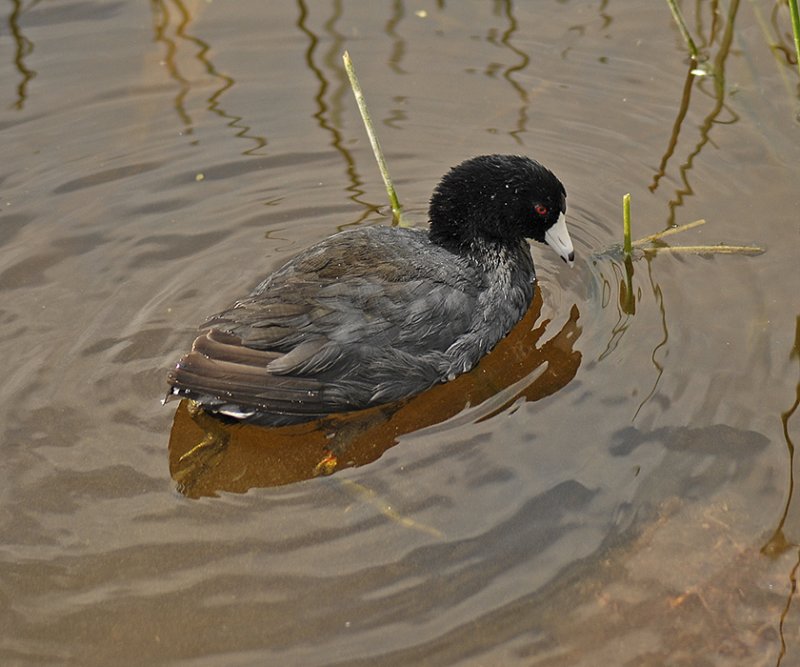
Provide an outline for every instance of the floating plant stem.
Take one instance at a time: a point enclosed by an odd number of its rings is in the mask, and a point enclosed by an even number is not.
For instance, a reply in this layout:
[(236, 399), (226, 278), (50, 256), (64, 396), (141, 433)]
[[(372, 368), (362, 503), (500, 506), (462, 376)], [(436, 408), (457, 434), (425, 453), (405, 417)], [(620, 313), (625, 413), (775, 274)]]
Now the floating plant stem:
[(689, 49), (692, 59), (696, 61), (698, 60), (699, 54), (698, 50), (689, 32), (683, 17), (675, 0), (667, 0), (667, 3), (682, 35)]
[(630, 257), (632, 250), (631, 233), (630, 202), (631, 196), (630, 193), (623, 195), (623, 250), (626, 257)]
[(644, 237), (633, 242), (633, 246), (640, 246), (644, 244), (659, 240), (667, 236), (684, 231), (688, 230), (706, 223), (705, 219), (699, 219), (699, 220), (675, 227)]
[(403, 225), (401, 207), (395, 190), (376, 134), (374, 129), (364, 96), (348, 52), (346, 50), (343, 54), (343, 61), (360, 112), (370, 141), (371, 146), (384, 182), (392, 210), (395, 222)]
[[(696, 254), (735, 254), (758, 255), (764, 252), (763, 248), (756, 246), (744, 246), (720, 244), (714, 245), (670, 246), (653, 246), (642, 249), (646, 252), (666, 252)], [(644, 237), (633, 242), (632, 246), (639, 247), (652, 242), (659, 241), (665, 237), (706, 224), (704, 218), (678, 226)]]
[(765, 252), (763, 248), (756, 246), (734, 246), (722, 244), (716, 245), (678, 246), (657, 246), (645, 248), (643, 252), (665, 252), (695, 254), (735, 254), (758, 255)]
[(798, 10), (798, 4), (797, 0), (788, 0), (794, 39), (794, 42), (797, 56), (798, 72), (800, 72), (800, 13)]
[(668, 246), (655, 246), (641, 247), (654, 242), (660, 241), (665, 237), (703, 225), (707, 222), (702, 219), (664, 230), (631, 242), (631, 232), (630, 193), (623, 195), (623, 254), (627, 263), (631, 258), (633, 247), (641, 248), (645, 253), (666, 252), (696, 254), (734, 254), (757, 255), (766, 251), (758, 246), (744, 246), (720, 244), (712, 245)]

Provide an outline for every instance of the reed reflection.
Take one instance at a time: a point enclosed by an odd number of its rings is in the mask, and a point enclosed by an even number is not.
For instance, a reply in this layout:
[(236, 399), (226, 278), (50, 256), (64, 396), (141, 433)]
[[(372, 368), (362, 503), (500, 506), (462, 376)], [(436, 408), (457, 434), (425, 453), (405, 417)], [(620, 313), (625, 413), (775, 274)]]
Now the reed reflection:
[[(800, 406), (800, 381), (796, 386), (794, 401), (790, 408), (780, 415), (782, 426), (782, 430), (787, 450), (788, 469), (786, 502), (776, 528), (769, 540), (762, 548), (762, 553), (772, 556), (778, 556), (790, 549), (800, 547), (800, 532), (793, 539), (786, 536), (787, 523), (792, 515), (797, 515), (796, 528), (800, 530), (800, 505), (794, 497), (794, 477), (795, 446), (791, 435), (790, 422)], [(794, 346), (789, 355), (789, 361), (793, 364), (800, 362), (800, 315), (796, 320), (796, 326)]]
[[(771, 42), (773, 48), (783, 56), (785, 64), (791, 67), (797, 67), (797, 58), (795, 50), (793, 48), (791, 31), (786, 29), (786, 23), (787, 3), (776, 3), (772, 5), (770, 12), (770, 23), (773, 29), (772, 34), (776, 39)], [(754, 10), (757, 16), (759, 8), (754, 5)], [(782, 10), (784, 14), (784, 18), (779, 18), (779, 14)]]
[[(164, 63), (170, 78), (176, 82), (178, 90), (174, 100), (174, 107), (184, 127), (186, 135), (193, 135), (195, 123), (190, 112), (190, 93), (207, 87), (206, 76), (210, 76), (215, 86), (213, 92), (205, 98), (205, 109), (226, 120), (228, 127), (235, 129), (235, 136), (246, 140), (253, 145), (242, 153), (246, 155), (259, 154), (260, 149), (267, 145), (267, 139), (256, 133), (244, 121), (244, 117), (231, 114), (221, 104), (221, 99), (235, 84), (233, 77), (219, 71), (209, 56), (211, 48), (208, 43), (190, 33), (189, 29), (192, 23), (207, 4), (199, 2), (187, 3), (182, 0), (150, 0), (153, 19), (154, 40), (165, 47)], [(198, 64), (201, 72), (200, 77), (196, 74)]]
[(615, 261), (608, 262), (613, 275), (613, 279), (609, 279), (602, 275), (602, 308), (608, 308), (612, 302), (613, 295), (616, 294), (616, 299), (613, 299), (614, 306), (617, 311), (617, 322), (612, 326), (611, 335), (605, 349), (600, 355), (598, 360), (603, 360), (616, 350), (633, 317), (636, 313), (636, 304), (641, 298), (641, 291), (638, 287), (635, 291), (633, 282), (634, 272), (632, 257), (624, 257), (621, 265)]
[(342, 16), (343, 11), (341, 2), (331, 2), (331, 13), (323, 22), (324, 29), (329, 37), (330, 47), (323, 53), (319, 53), (322, 40), (310, 26), (311, 21), (308, 5), (304, 0), (297, 0), (298, 12), (297, 27), (308, 40), (308, 46), (305, 52), (306, 65), (318, 83), (314, 99), (316, 110), (312, 115), (321, 129), (331, 137), (329, 144), (342, 156), (349, 185), (345, 188), (351, 200), (358, 204), (362, 212), (355, 220), (336, 227), (340, 231), (360, 224), (368, 217), (381, 208), (364, 200), (363, 180), (358, 171), (355, 158), (345, 144), (346, 140), (341, 130), (344, 101), (349, 93), (349, 83), (341, 61), (341, 54), (344, 49), (344, 37), (336, 30), (336, 24)]
[[(665, 368), (661, 361), (657, 358), (659, 351), (666, 347), (669, 337), (666, 312), (663, 293), (659, 284), (655, 282), (653, 275), (653, 256), (646, 256), (647, 266), (647, 272), (651, 290), (659, 311), (661, 328), (663, 335), (662, 339), (653, 347), (650, 359), (656, 373), (651, 389), (639, 405), (633, 416), (632, 421), (634, 421), (642, 409), (655, 395), (660, 381), (663, 375)], [(627, 261), (631, 260), (628, 256)]]
[(494, 27), (490, 27), (487, 32), (487, 41), (510, 52), (517, 61), (516, 64), (506, 66), (496, 63), (488, 63), (486, 73), (492, 77), (496, 71), (501, 71), (503, 77), (515, 92), (521, 103), (518, 109), (518, 115), (515, 128), (506, 132), (520, 145), (524, 145), (519, 135), (527, 133), (529, 101), (529, 95), (527, 90), (517, 79), (517, 75), (527, 69), (530, 63), (530, 56), (518, 47), (514, 45), (513, 40), (518, 30), (518, 22), (513, 11), (513, 2), (509, 0), (502, 0), (495, 3), (494, 14), (505, 19), (507, 25), (501, 29)]
[[(695, 159), (709, 142), (712, 128), (716, 125), (729, 125), (737, 122), (739, 117), (726, 102), (725, 79), (725, 65), (731, 49), (733, 39), (735, 22), (740, 0), (733, 0), (730, 4), (716, 54), (709, 66), (693, 63), (690, 67), (685, 81), (678, 112), (667, 146), (649, 189), (653, 192), (658, 188), (661, 178), (665, 175), (668, 164), (675, 152), (682, 126), (690, 106), (692, 88), (696, 83), (701, 92), (714, 100), (714, 105), (699, 127), (700, 138), (678, 169), (678, 174), (682, 186), (677, 189), (674, 196), (668, 203), (669, 211), (666, 228), (675, 226), (676, 208), (682, 207), (685, 197), (695, 194), (688, 179)], [(707, 46), (715, 42), (718, 30), (718, 21), (717, 12), (712, 12), (714, 17), (707, 37), (703, 37), (701, 43)], [(707, 90), (709, 78), (713, 83), (713, 92)], [(702, 24), (699, 19), (697, 23), (702, 36)], [(722, 118), (723, 111), (727, 112), (728, 118)], [(697, 16), (701, 16), (698, 9)]]
[(406, 41), (397, 33), (397, 28), (405, 17), (405, 4), (403, 0), (395, 0), (392, 4), (392, 14), (385, 24), (385, 32), (393, 41), (393, 46), (391, 54), (388, 60), (389, 67), (397, 74), (407, 74), (408, 72), (404, 70), (401, 64), (404, 58), (406, 51)]
[(539, 321), (542, 300), (539, 291), (522, 321), (472, 371), (405, 401), (301, 425), (278, 428), (216, 423), (223, 436), (218, 447), (196, 447), (207, 433), (206, 424), (199, 425), (191, 416), (184, 400), (176, 411), (169, 443), (170, 472), (180, 491), (190, 497), (214, 495), (220, 491), (243, 493), (251, 488), (285, 485), (350, 467), (361, 466), (376, 460), (397, 443), (400, 436), (437, 424), (446, 429), (446, 421), (456, 416), (457, 421), (481, 421), (510, 408), (518, 401), (535, 401), (557, 392), (575, 377), (583, 357), (574, 347), (581, 333), (578, 306), (573, 304), (568, 319), (558, 331), (545, 338), (552, 325), (550, 321)]
[[(694, 160), (710, 140), (711, 129), (714, 125), (735, 123), (739, 118), (726, 103), (724, 69), (731, 47), (738, 2), (734, 0), (730, 7), (720, 39), (719, 49), (711, 67), (707, 68), (710, 76), (706, 76), (695, 62), (690, 65), (685, 79), (678, 111), (667, 146), (649, 189), (652, 193), (659, 187), (661, 179), (665, 176), (669, 162), (675, 153), (682, 127), (691, 105), (692, 91), (696, 82), (701, 91), (705, 92), (706, 82), (710, 78), (715, 86), (713, 96), (715, 103), (711, 111), (700, 126), (700, 139), (679, 169), (679, 178), (684, 187), (676, 189), (676, 195), (669, 203), (669, 213), (666, 229), (675, 227), (676, 209), (683, 204), (685, 196), (694, 194), (688, 179)], [(632, 256), (621, 257), (621, 265), (615, 260), (611, 264), (618, 290), (618, 318), (606, 348), (599, 358), (603, 359), (616, 349), (636, 312), (636, 304), (641, 298), (641, 289), (634, 289), (634, 268)], [(657, 359), (658, 351), (666, 345), (669, 337), (663, 294), (660, 287), (653, 278), (651, 254), (646, 253), (650, 289), (660, 311), (663, 337), (652, 350), (651, 361), (656, 370), (656, 377), (652, 388), (635, 412), (634, 419), (649, 400), (654, 396), (665, 368)], [(711, 24), (708, 36), (704, 36), (700, 43), (707, 46), (714, 43), (719, 26), (716, 16)], [(732, 118), (723, 121), (719, 117), (726, 109)], [(698, 7), (697, 24), (702, 28), (701, 15)], [(612, 283), (607, 282), (609, 290)]]
[[(34, 49), (33, 42), (24, 35), (20, 25), (23, 9), (21, 0), (12, 0), (12, 9), (8, 18), (8, 27), (14, 41), (15, 46), (13, 59), (14, 65), (20, 76), (20, 80), (16, 87), (16, 99), (11, 107), (19, 110), (23, 109), (27, 96), (28, 84), (38, 73), (25, 65), (25, 58), (31, 55)], [(28, 5), (28, 10), (39, 3), (35, 1)]]
[[(794, 473), (795, 455), (795, 446), (791, 435), (790, 422), (800, 408), (800, 380), (796, 386), (794, 400), (790, 408), (780, 415), (787, 454), (788, 465), (786, 502), (776, 528), (768, 541), (761, 549), (761, 553), (776, 559), (788, 551), (796, 549), (796, 558), (793, 566), (788, 575), (790, 593), (782, 610), (778, 624), (781, 644), (781, 648), (777, 665), (780, 666), (787, 655), (787, 648), (785, 630), (790, 611), (796, 597), (798, 574), (800, 570), (800, 532), (791, 537), (787, 532), (793, 530), (800, 531), (800, 503), (794, 496), (795, 477)], [(800, 315), (796, 318), (795, 341), (789, 356), (790, 364), (800, 363)]]
[(659, 283), (655, 281), (653, 261), (656, 255), (634, 249), (635, 256), (622, 256), (622, 253), (610, 252), (598, 257), (597, 265), (608, 265), (613, 277), (607, 278), (602, 271), (599, 277), (601, 284), (601, 307), (605, 309), (613, 306), (616, 310), (616, 321), (612, 326), (610, 336), (605, 348), (599, 356), (597, 361), (602, 361), (614, 353), (632, 324), (637, 311), (637, 306), (642, 300), (644, 292), (635, 279), (634, 260), (638, 261), (642, 259), (646, 262), (649, 291), (658, 309), (661, 329), (663, 336), (652, 348), (650, 359), (655, 371), (655, 377), (651, 388), (637, 407), (631, 419), (634, 422), (642, 409), (655, 395), (666, 367), (659, 358), (659, 352), (665, 348), (669, 339), (669, 330), (663, 291)]
[(601, 28), (604, 29), (611, 25), (613, 18), (606, 11), (608, 7), (609, 0), (601, 0), (598, 7), (598, 14), (602, 20)]

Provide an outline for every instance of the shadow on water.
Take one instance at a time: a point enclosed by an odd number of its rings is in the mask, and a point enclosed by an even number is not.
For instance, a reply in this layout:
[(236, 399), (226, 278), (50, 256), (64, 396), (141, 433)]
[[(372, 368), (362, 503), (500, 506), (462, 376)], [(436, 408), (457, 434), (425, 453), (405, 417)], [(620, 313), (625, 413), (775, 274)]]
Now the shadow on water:
[[(663, 337), (652, 349), (651, 361), (657, 372), (652, 389), (639, 405), (631, 421), (635, 420), (642, 408), (655, 395), (666, 366), (658, 360), (658, 352), (667, 345), (669, 334), (663, 292), (654, 277), (654, 254), (645, 253), (643, 257), (622, 257), (616, 248), (594, 258), (593, 264), (599, 272), (602, 308), (617, 307), (617, 321), (613, 326), (608, 344), (597, 360), (602, 360), (614, 352), (629, 329), (643, 295), (635, 280), (635, 260), (646, 259), (650, 291), (659, 310)], [(780, 667), (794, 652), (792, 635), (794, 628), (789, 614), (796, 602), (800, 570), (800, 542), (787, 535), (787, 524), (791, 524), (788, 533), (797, 532), (800, 505), (794, 497), (794, 445), (789, 424), (800, 404), (800, 382), (797, 383), (793, 404), (780, 417), (788, 462), (786, 501), (776, 529), (759, 553), (776, 560), (789, 551), (796, 550), (796, 558), (787, 576), (788, 582), (785, 604), (778, 610), (771, 601), (780, 647), (776, 665)], [(686, 453), (689, 458), (706, 454), (730, 460), (750, 457), (767, 446), (769, 441), (761, 434), (753, 431), (738, 431), (723, 424), (703, 429), (659, 429), (645, 433), (632, 428), (618, 432), (620, 443), (611, 448), (612, 456), (627, 456), (643, 443), (659, 439), (670, 451)], [(643, 519), (642, 511), (648, 503), (657, 514), (665, 510), (667, 514), (653, 522), (646, 520), (640, 526), (641, 532), (632, 536), (613, 557), (630, 564), (637, 560), (643, 536), (650, 530), (664, 530), (659, 524), (675, 511), (668, 500), (682, 497), (664, 487), (664, 478), (654, 474), (645, 485), (653, 499), (647, 503), (632, 502), (630, 507)], [(674, 617), (688, 611), (682, 607), (699, 604), (707, 610), (719, 607), (719, 599), (730, 586), (709, 581), (703, 589), (693, 588), (668, 600)], [(730, 575), (741, 580), (743, 588), (752, 584), (740, 572), (767, 569), (752, 545), (736, 545), (739, 553)], [(732, 620), (720, 622), (717, 618), (713, 624), (703, 621), (707, 632), (722, 637), (734, 625)], [(748, 640), (741, 638), (725, 646), (725, 651), (736, 651), (751, 656), (755, 646)], [(800, 317), (797, 317), (793, 349), (789, 353), (789, 364), (800, 362)], [(703, 484), (710, 483), (701, 493), (706, 494), (711, 488), (723, 488), (735, 479), (737, 472), (732, 479), (704, 479)], [(666, 467), (673, 476), (680, 467), (689, 466), (680, 477), (690, 480), (693, 474), (688, 461)], [(600, 633), (619, 637), (625, 632), (623, 623)], [(698, 536), (686, 534), (680, 541), (697, 546), (700, 541)], [(672, 646), (681, 645), (686, 639), (673, 637), (668, 641)], [(724, 609), (736, 604), (734, 600), (722, 600)], [(711, 551), (703, 557), (712, 560), (721, 556)], [(543, 646), (531, 647), (531, 655), (539, 654)], [(650, 610), (645, 615), (657, 614), (663, 621), (663, 613)], [(605, 275), (606, 270), (612, 271), (613, 283)], [(660, 498), (663, 508), (655, 510)], [(769, 635), (763, 637), (753, 641), (768, 639)], [(736, 465), (743, 471), (748, 467)], [(679, 531), (690, 530), (678, 526)], [(720, 519), (721, 526), (728, 528)], [(610, 551), (605, 557), (612, 558)]]
[[(611, 445), (610, 455), (624, 460), (633, 453), (661, 457), (661, 463), (642, 475), (631, 500), (619, 507), (615, 519), (608, 519), (607, 493), (574, 480), (559, 481), (525, 499), (516, 510), (478, 534), (455, 538), (445, 535), (402, 553), (388, 566), (309, 576), (272, 576), (268, 589), (282, 600), (281, 615), (265, 627), (272, 647), (291, 645), (285, 619), (294, 618), (313, 600), (338, 600), (329, 611), (338, 617), (360, 619), (357, 631), (399, 626), (411, 615), (418, 620), (462, 606), (486, 593), (505, 573), (525, 571), (525, 582), (473, 616), (453, 623), (428, 639), (417, 637), (399, 647), (387, 641), (376, 647), (368, 658), (326, 660), (329, 665), (366, 665), (455, 664), (480, 657), (488, 642), (506, 647), (514, 665), (536, 658), (541, 665), (625, 664), (618, 658), (641, 649), (640, 633), (644, 627), (651, 638), (648, 665), (669, 664), (677, 646), (695, 656), (710, 643), (742, 657), (755, 657), (763, 649), (764, 638), (749, 633), (735, 634), (748, 608), (735, 591), (755, 562), (752, 553), (730, 541), (724, 506), (700, 507), (691, 501), (746, 479), (757, 456), (769, 444), (762, 434), (721, 425), (698, 428), (664, 428), (645, 433), (634, 428), (620, 429)], [(305, 639), (312, 645), (325, 645), (340, 628), (318, 607), (313, 633)], [(583, 517), (595, 515), (604, 516), (601, 537), (594, 533), (595, 546), (580, 558), (575, 550), (588, 528)], [(347, 537), (340, 526), (327, 528), (323, 539)], [(691, 572), (702, 572), (702, 578), (687, 576), (687, 561)], [(524, 567), (532, 561), (539, 565), (535, 571)]]
[(220, 491), (245, 492), (251, 488), (285, 485), (342, 469), (371, 463), (396, 444), (402, 435), (438, 426), (445, 429), (466, 421), (476, 423), (513, 408), (519, 402), (532, 402), (552, 394), (568, 384), (577, 374), (582, 354), (573, 348), (581, 332), (578, 307), (573, 305), (568, 320), (557, 333), (544, 340), (550, 321), (538, 321), (542, 305), (539, 291), (522, 321), (470, 372), (406, 401), (303, 425), (276, 428), (216, 423), (223, 432), (223, 445), (210, 448), (195, 448), (205, 433), (188, 411), (183, 400), (175, 414), (169, 445), (170, 472), (182, 493), (191, 497), (214, 495)]

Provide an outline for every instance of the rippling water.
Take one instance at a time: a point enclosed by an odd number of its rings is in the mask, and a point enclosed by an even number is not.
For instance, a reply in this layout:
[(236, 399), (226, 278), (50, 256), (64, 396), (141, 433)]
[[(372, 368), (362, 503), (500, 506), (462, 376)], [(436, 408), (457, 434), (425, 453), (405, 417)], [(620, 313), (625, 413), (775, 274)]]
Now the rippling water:
[[(689, 26), (717, 76), (694, 76), (666, 3), (551, 2), (547, 3), (154, 2), (13, 2), (6, 7), (0, 42), (0, 222), (2, 505), (0, 656), (3, 664), (382, 665), (430, 664), (621, 665), (790, 665), (800, 663), (800, 612), (794, 586), (800, 555), (800, 507), (793, 493), (792, 456), (797, 433), (800, 212), (800, 101), (787, 10), (740, 2), (683, 4)], [(393, 176), (412, 220), (424, 225), (427, 197), (443, 171), (468, 156), (489, 152), (525, 152), (550, 166), (566, 184), (577, 265), (569, 271), (547, 247), (533, 248), (541, 288), (527, 317), (473, 372), (390, 410), (376, 410), (336, 424), (349, 443), (335, 475), (313, 477), (327, 434), (316, 426), (274, 430), (236, 428), (227, 448), (185, 456), (203, 434), (178, 404), (161, 405), (167, 369), (192, 342), (196, 326), (307, 245), (350, 225), (389, 224), (383, 189), (340, 62), (346, 48), (356, 63)], [(626, 263), (619, 251), (621, 195), (632, 192), (635, 238), (703, 218), (707, 224), (663, 240), (672, 245), (760, 245), (763, 254), (641, 253)]]

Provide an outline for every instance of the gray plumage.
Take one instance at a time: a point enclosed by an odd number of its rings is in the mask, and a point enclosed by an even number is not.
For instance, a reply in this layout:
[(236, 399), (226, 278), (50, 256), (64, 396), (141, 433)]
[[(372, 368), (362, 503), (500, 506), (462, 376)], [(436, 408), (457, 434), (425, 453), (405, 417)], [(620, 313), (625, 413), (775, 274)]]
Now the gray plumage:
[[(309, 248), (260, 283), (250, 295), (206, 322), (190, 353), (184, 356), (170, 373), (171, 395), (194, 398), (210, 411), (274, 426), (305, 421), (338, 412), (360, 409), (405, 398), (471, 369), (522, 318), (532, 299), (535, 279), (534, 268), (525, 236), (536, 238), (554, 223), (565, 207), (563, 186), (549, 171), (525, 157), (485, 156), (463, 164), (451, 171), (438, 187), (431, 202), (431, 231), (377, 226), (341, 232)], [(473, 201), (461, 192), (464, 182), (452, 175), (468, 169), (475, 160), (485, 160), (477, 166), (505, 171), (498, 183), (488, 185), (501, 191), (485, 201), (483, 194)], [(548, 216), (530, 215), (534, 204), (547, 208)], [(479, 170), (472, 177), (487, 185)], [(466, 213), (458, 203), (470, 202)], [(518, 207), (527, 219), (519, 221)]]

